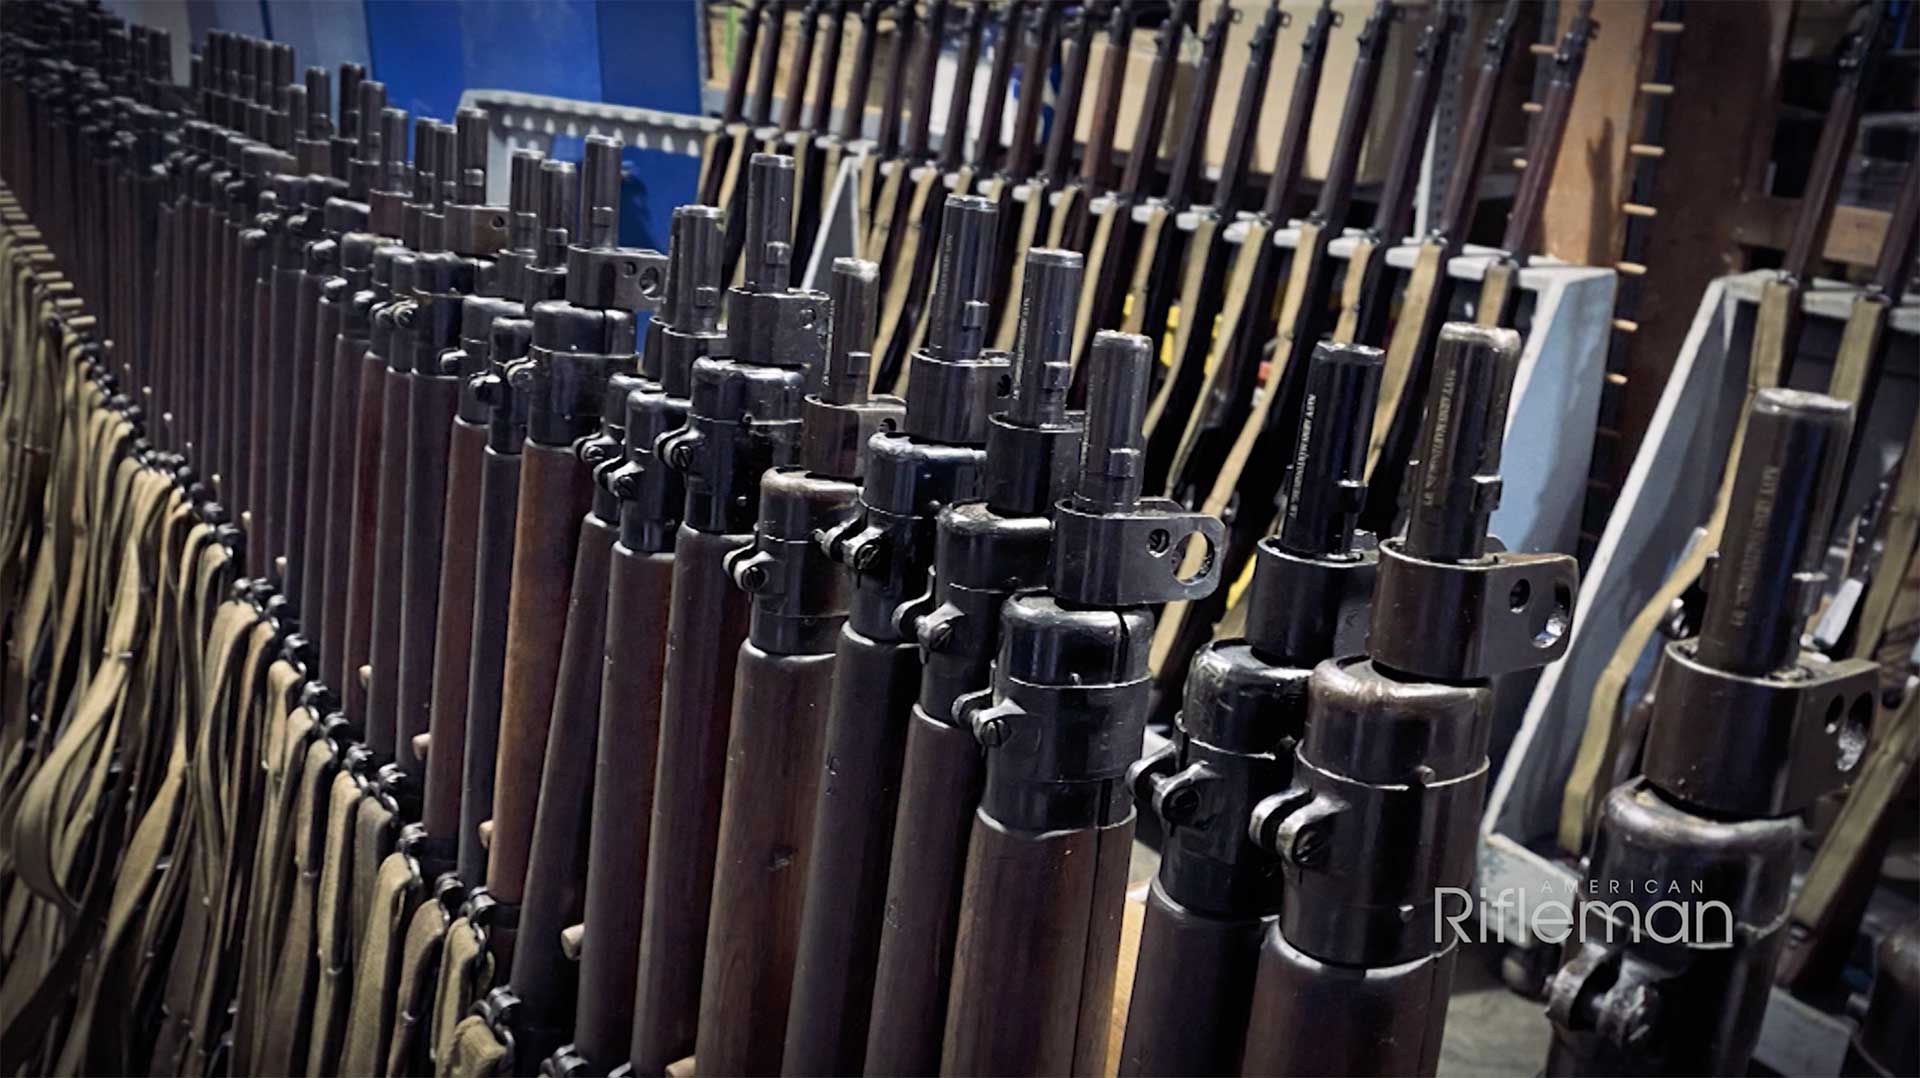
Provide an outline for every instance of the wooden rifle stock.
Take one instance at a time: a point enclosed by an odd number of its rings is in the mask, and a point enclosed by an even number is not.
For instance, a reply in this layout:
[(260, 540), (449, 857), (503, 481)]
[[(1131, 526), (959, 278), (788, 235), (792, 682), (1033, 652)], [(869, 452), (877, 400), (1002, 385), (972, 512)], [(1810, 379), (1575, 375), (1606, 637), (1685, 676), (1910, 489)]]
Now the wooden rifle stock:
[(1121, 324), (1128, 277), (1138, 232), (1132, 209), (1151, 194), (1151, 186), (1157, 181), (1160, 149), (1176, 69), (1179, 44), (1185, 32), (1185, 0), (1175, 0), (1160, 29), (1139, 115), (1121, 183), (1106, 193), (1107, 201), (1084, 248), (1088, 262), (1076, 335), (1074, 386), (1070, 400), (1083, 401), (1087, 387), (1078, 362), (1096, 332)]
[[(804, 371), (785, 364), (803, 363), (824, 344), (823, 295), (787, 289), (776, 255), (789, 238), (792, 161), (786, 158), (757, 154), (749, 168), (743, 283), (727, 291), (729, 352), (738, 358), (695, 362), (687, 425), (656, 444), (666, 462), (685, 477), (685, 508), (676, 543), (662, 692), (659, 752), (642, 908), (631, 1063), (640, 1072), (656, 1073), (694, 1048), (703, 996), (702, 979), (739, 646), (747, 639), (750, 603), (724, 571), (728, 554), (752, 541), (761, 475), (767, 468), (792, 462)], [(696, 281), (711, 289), (706, 271)]]
[[(1202, 397), (1209, 374), (1206, 362), (1215, 340), (1215, 323), (1224, 302), (1230, 264), (1242, 255), (1229, 245), (1224, 232), (1233, 222), (1253, 150), (1259, 112), (1264, 101), (1277, 29), (1286, 19), (1276, 3), (1270, 5), (1251, 42), (1226, 154), (1213, 202), (1196, 224), (1180, 292), (1181, 322), (1173, 342), (1174, 367), (1160, 383), (1146, 413), (1146, 485), (1149, 490), (1164, 491), (1176, 448)], [(1279, 189), (1291, 183), (1287, 174), (1297, 175), (1325, 53), (1325, 25), (1332, 17), (1324, 4), (1304, 35), (1302, 54), (1282, 134), (1282, 151), (1273, 173), (1271, 202), (1291, 200)], [(1250, 232), (1264, 234), (1265, 229), (1250, 225)]]
[[(1291, 256), (1277, 321), (1279, 335), (1271, 371), (1262, 378), (1230, 443), (1216, 438), (1205, 447), (1220, 456), (1188, 455), (1175, 475), (1175, 498), (1180, 499), (1183, 482), (1208, 491), (1198, 503), (1202, 512), (1219, 515), (1237, 498), (1239, 503), (1227, 548), (1219, 554), (1225, 576), (1236, 580), (1271, 522), (1284, 470), (1267, 465), (1281, 459), (1294, 438), (1308, 357), (1326, 327), (1333, 270), (1327, 249), (1348, 216), (1355, 174), (1381, 75), (1380, 65), (1393, 19), (1391, 4), (1377, 3), (1359, 34), (1359, 49), (1325, 181), (1314, 211), (1299, 227), (1299, 238)], [(1167, 687), (1181, 683), (1192, 655), (1212, 636), (1212, 628), (1226, 608), (1232, 589), (1212, 591), (1198, 611), (1188, 604), (1171, 605), (1163, 612), (1154, 644), (1164, 707), (1174, 695)], [(1243, 373), (1259, 367), (1256, 349), (1265, 335), (1235, 332), (1234, 371)], [(1221, 429), (1232, 430), (1236, 426), (1231, 420)]]
[(1223, 2), (1202, 38), (1202, 52), (1194, 77), (1194, 94), (1187, 106), (1191, 119), (1180, 128), (1166, 196), (1148, 200), (1148, 220), (1137, 228), (1138, 235), (1127, 291), (1122, 328), (1159, 343), (1165, 330), (1169, 306), (1173, 299), (1174, 268), (1183, 258), (1187, 236), (1179, 226), (1179, 219), (1193, 204), (1192, 192), (1201, 180), (1208, 133), (1217, 95), (1228, 24), (1236, 14), (1231, 5)]
[(701, 154), (701, 167), (697, 184), (698, 201), (704, 204), (724, 204), (723, 197), (730, 173), (737, 171), (739, 150), (745, 133), (743, 109), (761, 21), (770, 0), (750, 0), (742, 20), (741, 36), (736, 43), (732, 68), (720, 118), (721, 127), (707, 136)]
[[(1421, 243), (1412, 274), (1403, 292), (1401, 310), (1386, 346), (1387, 359), (1376, 407), (1368, 459), (1369, 499), (1361, 524), (1377, 534), (1390, 534), (1397, 508), (1399, 481), (1383, 482), (1372, 482), (1382, 459), (1401, 460), (1405, 452), (1393, 447), (1405, 446), (1418, 421), (1419, 402), (1425, 399), (1428, 366), (1424, 361), (1451, 305), (1451, 277), (1446, 268), (1465, 242), (1484, 172), (1492, 129), (1493, 109), (1510, 60), (1519, 10), (1518, 0), (1510, 0), (1482, 40), (1473, 93), (1460, 136), (1455, 162), (1435, 223)], [(1356, 317), (1352, 322), (1356, 341), (1368, 343), (1367, 330)]]
[[(992, 310), (996, 328), (991, 338), (996, 349), (1009, 350), (1013, 344), (1023, 303), (1025, 252), (1040, 244), (1041, 234), (1051, 216), (1052, 202), (1068, 181), (1074, 137), (1084, 89), (1095, 21), (1092, 11), (1084, 9), (1069, 21), (1059, 92), (1039, 175), (1026, 177), (1024, 195), (1015, 227), (1002, 230), (1005, 236), (996, 264), (1004, 269), (993, 294)], [(1031, 80), (1047, 66), (1050, 46), (1043, 51), (1037, 47), (1023, 66), (1021, 112), (1025, 113), (1031, 97), (1036, 115), (1042, 94)], [(1004, 194), (1010, 198), (1019, 182), (1010, 174)], [(1002, 221), (1010, 220), (1008, 200), (1003, 198)], [(1020, 160), (1019, 136), (1016, 132), (1015, 160)], [(1015, 132), (1027, 129), (1025, 123), (1018, 123)]]

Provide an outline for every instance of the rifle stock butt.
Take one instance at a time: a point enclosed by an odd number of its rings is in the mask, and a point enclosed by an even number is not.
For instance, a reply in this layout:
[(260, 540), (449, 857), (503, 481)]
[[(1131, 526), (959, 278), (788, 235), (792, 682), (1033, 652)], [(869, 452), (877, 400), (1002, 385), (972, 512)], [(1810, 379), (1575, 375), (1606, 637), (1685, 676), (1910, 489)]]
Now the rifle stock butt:
[(842, 629), (838, 646), (832, 715), (825, 728), (823, 777), (817, 806), (811, 817), (813, 858), (803, 920), (784, 1068), (789, 1074), (847, 1074), (861, 1069), (886, 897), (888, 866), (908, 723), (918, 691), (920, 665), (917, 644), (869, 639), (848, 627)]
[(976, 813), (970, 845), (941, 1069), (946, 1075), (1063, 1074), (1094, 1076), (1104, 1074), (1111, 1024), (1111, 1007), (1134, 821), (1131, 810), (1123, 821), (1101, 828), (1034, 834), (1007, 830), (983, 812)]
[(886, 915), (881, 932), (865, 1055), (865, 1073), (876, 1075), (932, 1075), (938, 1072), (969, 837), (984, 778), (982, 754), (971, 730), (931, 718), (916, 708), (907, 737), (886, 899)]
[(1238, 1074), (1261, 943), (1270, 919), (1262, 917), (1215, 918), (1192, 912), (1168, 896), (1156, 878), (1148, 895), (1119, 1067), (1120, 1075), (1157, 1075), (1181, 1073)]
[(600, 722), (584, 918), (594, 928), (581, 957), (574, 1049), (598, 1068), (626, 1058), (633, 1031), (632, 1005), (648, 849), (648, 820), (652, 811), (660, 729), (665, 633), (671, 594), (673, 553), (636, 553), (616, 543), (610, 558)]
[(695, 1058), (707, 1074), (779, 1074), (812, 844), (811, 825), (821, 780), (821, 751), (834, 680), (834, 654), (771, 655), (750, 642), (739, 649), (733, 716), (726, 771), (726, 792), (718, 840)]
[(728, 553), (753, 541), (750, 535), (704, 533), (683, 525), (677, 534), (662, 690), (662, 717), (640, 941), (631, 1060), (636, 1074), (658, 1074), (693, 1050), (713, 879), (737, 654), (747, 636), (751, 604), (748, 595), (733, 585), (721, 562)]

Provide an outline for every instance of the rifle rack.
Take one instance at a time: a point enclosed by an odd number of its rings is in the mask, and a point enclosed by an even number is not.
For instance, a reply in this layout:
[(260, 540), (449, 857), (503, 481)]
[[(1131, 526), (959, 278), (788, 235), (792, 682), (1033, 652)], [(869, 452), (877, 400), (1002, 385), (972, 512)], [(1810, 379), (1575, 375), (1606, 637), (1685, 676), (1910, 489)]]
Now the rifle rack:
[[(1701, 533), (1697, 526), (1681, 529), (1676, 521), (1703, 522), (1712, 508), (1721, 469), (1701, 462), (1724, 460), (1743, 397), (1758, 299), (1769, 270), (1723, 276), (1708, 284), (1642, 444), (1581, 584), (1567, 656), (1541, 673), (1491, 792), (1483, 818), (1478, 880), (1486, 895), (1513, 888), (1527, 894), (1570, 896), (1579, 879), (1578, 866), (1556, 846), (1562, 793), (1585, 730), (1587, 702), (1623, 631)], [(1885, 369), (1860, 420), (1871, 431), (1842, 498), (1842, 522), (1855, 516), (1879, 479), (1880, 462), (1904, 443), (1920, 397), (1920, 304), (1911, 295), (1889, 314), (1890, 342)], [(1836, 1073), (1851, 1033), (1851, 1025), (1775, 989), (1754, 1058), (1781, 1073)], [(1805, 296), (1806, 320), (1792, 383), (1800, 388), (1824, 386), (1856, 288), (1818, 281)], [(1657, 648), (1646, 649), (1622, 698), (1633, 701), (1644, 691)], [(1510, 910), (1502, 927), (1508, 943), (1530, 946), (1520, 914)], [(1524, 463), (1514, 460), (1508, 495), (1514, 494)], [(1528, 415), (1516, 389), (1516, 414)]]
[(510, 153), (517, 148), (534, 148), (548, 153), (556, 137), (582, 138), (598, 134), (617, 138), (629, 149), (645, 149), (698, 157), (705, 137), (722, 126), (717, 118), (504, 90), (468, 89), (461, 94), (460, 108), (481, 108), (489, 114), (489, 201), (499, 203), (506, 202)]

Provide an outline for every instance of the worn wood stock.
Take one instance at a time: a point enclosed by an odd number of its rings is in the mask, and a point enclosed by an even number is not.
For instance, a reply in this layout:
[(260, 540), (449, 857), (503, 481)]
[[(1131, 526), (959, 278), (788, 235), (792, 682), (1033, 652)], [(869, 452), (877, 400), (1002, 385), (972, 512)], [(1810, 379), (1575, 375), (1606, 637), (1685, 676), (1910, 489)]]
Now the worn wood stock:
[(748, 595), (735, 586), (722, 567), (724, 555), (752, 541), (749, 535), (703, 533), (683, 525), (678, 531), (662, 690), (662, 716), (642, 915), (631, 1060), (637, 1073), (657, 1074), (693, 1050), (718, 834), (737, 652), (747, 636), (751, 604)]

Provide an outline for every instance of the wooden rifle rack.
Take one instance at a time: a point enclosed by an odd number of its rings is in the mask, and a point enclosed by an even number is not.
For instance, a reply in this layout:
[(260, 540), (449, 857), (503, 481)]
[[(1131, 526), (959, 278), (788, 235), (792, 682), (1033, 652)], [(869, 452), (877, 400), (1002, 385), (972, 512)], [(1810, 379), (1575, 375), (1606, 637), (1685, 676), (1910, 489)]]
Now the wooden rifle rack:
[[(1515, 887), (1530, 895), (1569, 896), (1579, 877), (1578, 866), (1559, 851), (1554, 831), (1564, 790), (1585, 726), (1589, 697), (1627, 624), (1667, 578), (1670, 568), (1697, 538), (1700, 529), (1676, 527), (1678, 521), (1703, 521), (1711, 509), (1731, 433), (1742, 402), (1759, 295), (1768, 270), (1721, 277), (1709, 283), (1580, 589), (1570, 647), (1564, 659), (1544, 671), (1529, 698), (1515, 739), (1499, 769), (1483, 818), (1478, 880), (1487, 895)], [(1842, 522), (1856, 513), (1879, 480), (1883, 456), (1904, 443), (1920, 397), (1920, 304), (1910, 298), (1890, 314), (1890, 343), (1884, 372), (1865, 418), (1872, 432), (1843, 498)], [(1755, 1058), (1782, 1073), (1836, 1073), (1852, 1027), (1776, 989)], [(1823, 387), (1856, 289), (1822, 281), (1808, 290), (1795, 385)], [(1622, 699), (1636, 701), (1647, 686), (1657, 648), (1647, 649)], [(1521, 947), (1546, 945), (1527, 940), (1522, 921), (1513, 913), (1505, 926), (1506, 940)]]

